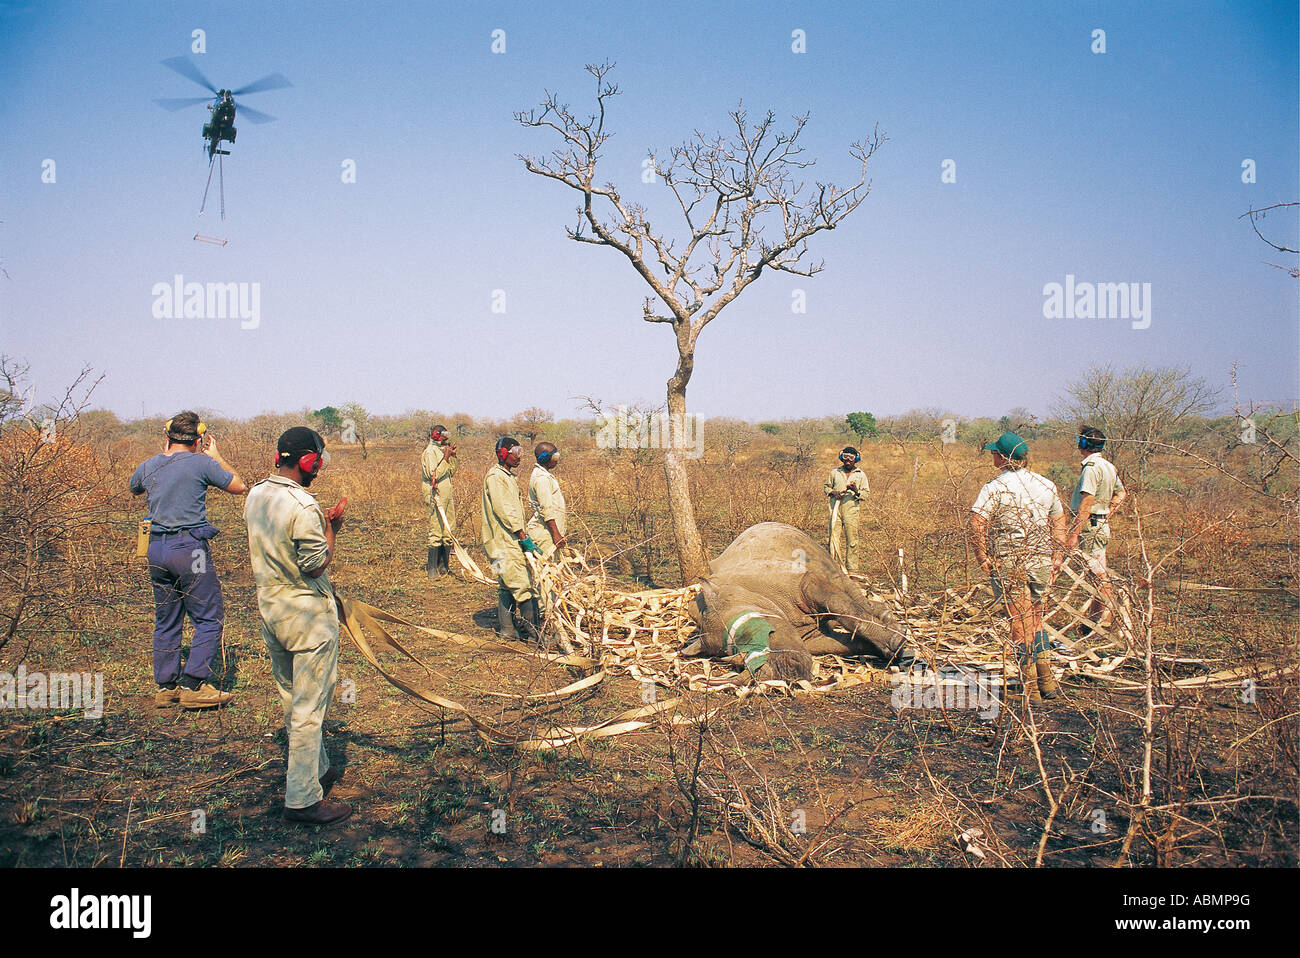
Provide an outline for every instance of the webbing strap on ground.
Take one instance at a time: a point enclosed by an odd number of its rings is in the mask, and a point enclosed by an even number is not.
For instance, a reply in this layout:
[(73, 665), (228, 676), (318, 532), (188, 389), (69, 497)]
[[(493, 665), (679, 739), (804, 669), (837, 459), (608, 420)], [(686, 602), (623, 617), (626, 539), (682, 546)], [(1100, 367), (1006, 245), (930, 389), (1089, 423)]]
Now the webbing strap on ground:
[[(386, 669), (379, 662), (375, 649), (390, 649), (412, 661), (429, 675), (439, 674), (398, 641), (384, 626), (384, 622), (409, 626), (437, 639), (477, 651), (510, 653), (544, 661), (550, 665), (583, 669), (586, 675), (562, 688), (542, 693), (523, 694), (492, 692), (486, 694), (515, 699), (521, 704), (541, 704), (561, 702), (598, 685), (607, 674), (596, 661), (582, 656), (544, 653), (508, 643), (473, 638), (419, 625), (358, 600), (341, 599), (336, 597), (343, 629), (366, 661), (392, 685), (412, 697), (431, 705), (458, 713), (468, 720), (484, 740), (490, 743), (540, 751), (567, 745), (581, 738), (603, 738), (635, 731), (655, 724), (655, 717), (676, 707), (681, 700), (673, 698), (629, 710), (594, 724), (579, 726), (554, 726), (535, 736), (516, 733), (480, 718), (459, 702), (440, 695), (430, 688), (410, 683)], [(674, 715), (670, 720), (673, 725), (688, 724), (698, 719)]]
[(496, 579), (488, 577), (463, 547), (454, 533), (441, 504), (435, 496), (433, 501), (444, 528), (451, 537), (454, 551), (458, 561), (469, 577), (484, 584), (491, 585), (497, 585)]

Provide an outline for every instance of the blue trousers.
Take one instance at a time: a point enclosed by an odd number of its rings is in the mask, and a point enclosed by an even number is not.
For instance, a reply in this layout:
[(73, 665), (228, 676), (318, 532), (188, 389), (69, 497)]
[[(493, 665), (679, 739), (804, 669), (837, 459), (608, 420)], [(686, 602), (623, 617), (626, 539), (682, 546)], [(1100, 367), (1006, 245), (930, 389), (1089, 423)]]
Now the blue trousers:
[(185, 674), (201, 681), (212, 677), (211, 660), (220, 648), (224, 621), (224, 603), (208, 540), (196, 537), (191, 531), (152, 536), (148, 550), (149, 570), (155, 599), (155, 629), (153, 647), (154, 680), (159, 684), (177, 681), (181, 671), (182, 627), (187, 613), (193, 622), (194, 632), (191, 650), (185, 666)]

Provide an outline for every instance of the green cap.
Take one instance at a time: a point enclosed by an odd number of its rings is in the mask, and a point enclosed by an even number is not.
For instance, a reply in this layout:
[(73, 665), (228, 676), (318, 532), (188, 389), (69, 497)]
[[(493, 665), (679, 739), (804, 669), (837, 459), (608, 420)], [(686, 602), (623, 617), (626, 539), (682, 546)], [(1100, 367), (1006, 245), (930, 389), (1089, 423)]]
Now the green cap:
[(1009, 459), (1018, 460), (1023, 460), (1028, 452), (1028, 446), (1025, 440), (1013, 432), (1004, 432), (996, 442), (988, 444), (983, 448), (987, 451), (994, 451)]

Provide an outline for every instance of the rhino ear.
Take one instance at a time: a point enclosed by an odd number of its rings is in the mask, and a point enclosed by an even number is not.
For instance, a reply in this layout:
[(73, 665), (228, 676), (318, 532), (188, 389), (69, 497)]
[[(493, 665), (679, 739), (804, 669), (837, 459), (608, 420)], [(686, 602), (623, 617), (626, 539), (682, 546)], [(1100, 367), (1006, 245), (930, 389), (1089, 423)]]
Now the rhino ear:
[(703, 642), (700, 637), (688, 644), (680, 650), (679, 654), (688, 657), (693, 657), (701, 655), (703, 651)]

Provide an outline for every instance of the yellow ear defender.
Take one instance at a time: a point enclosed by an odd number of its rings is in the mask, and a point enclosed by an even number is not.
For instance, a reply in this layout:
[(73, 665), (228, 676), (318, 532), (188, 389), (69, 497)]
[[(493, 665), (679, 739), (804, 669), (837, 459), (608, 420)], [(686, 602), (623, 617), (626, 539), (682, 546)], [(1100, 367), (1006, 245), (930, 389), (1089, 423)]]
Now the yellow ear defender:
[(197, 434), (195, 439), (185, 440), (185, 439), (172, 436), (172, 425), (173, 419), (169, 419), (164, 426), (164, 431), (168, 436), (168, 438), (174, 438), (178, 441), (194, 441), (198, 438), (200, 438), (205, 434), (207, 426), (204, 422), (200, 421), (197, 427)]

